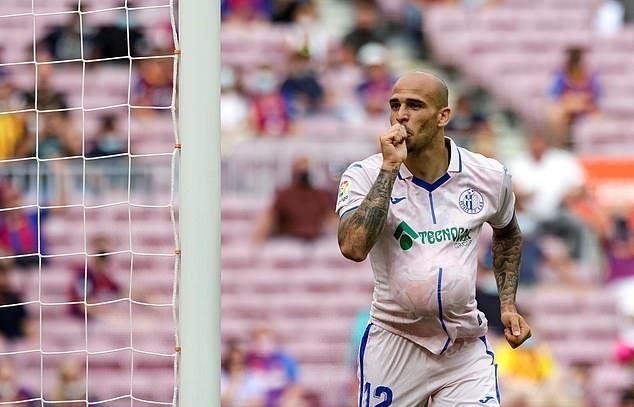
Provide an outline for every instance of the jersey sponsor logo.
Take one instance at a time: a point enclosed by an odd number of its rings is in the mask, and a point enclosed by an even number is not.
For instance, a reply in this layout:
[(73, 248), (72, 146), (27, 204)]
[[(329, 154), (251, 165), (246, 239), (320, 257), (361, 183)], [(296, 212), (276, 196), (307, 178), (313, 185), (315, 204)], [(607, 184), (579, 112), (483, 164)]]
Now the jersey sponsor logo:
[(484, 207), (484, 199), (481, 193), (475, 189), (469, 188), (461, 193), (459, 197), (459, 205), (461, 209), (465, 212), (469, 214), (476, 214), (482, 211)]
[(488, 395), (483, 398), (477, 401), (482, 404), (486, 404), (490, 401), (494, 401), (496, 399), (492, 396)]
[(453, 242), (454, 247), (459, 248), (469, 246), (473, 240), (471, 236), (472, 229), (461, 227), (453, 227), (434, 230), (426, 230), (417, 232), (409, 225), (404, 220), (397, 227), (393, 235), (395, 239), (399, 241), (401, 249), (406, 251), (412, 248), (416, 240), (423, 245), (430, 245), (439, 244), (445, 242)]
[(349, 195), (350, 181), (346, 179), (340, 184), (338, 196), (338, 203), (341, 204), (345, 203), (349, 198)]
[(402, 201), (406, 199), (406, 197), (391, 197), (390, 200), (392, 204), (397, 204)]

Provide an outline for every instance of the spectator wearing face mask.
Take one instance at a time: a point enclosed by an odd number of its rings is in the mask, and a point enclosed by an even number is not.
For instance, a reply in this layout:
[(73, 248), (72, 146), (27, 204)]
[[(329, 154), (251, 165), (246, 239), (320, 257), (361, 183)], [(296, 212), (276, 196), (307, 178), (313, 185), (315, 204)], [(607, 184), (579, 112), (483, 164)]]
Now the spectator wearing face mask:
[(317, 112), (321, 109), (324, 95), (324, 91), (317, 75), (310, 63), (310, 58), (308, 53), (299, 51), (292, 54), (290, 61), (288, 74), (282, 84), (281, 91), (293, 117)]
[(125, 153), (127, 148), (125, 144), (125, 138), (118, 134), (116, 126), (116, 118), (112, 115), (104, 115), (100, 120), (100, 124), (97, 137), (87, 154), (88, 157), (101, 157)]
[[(54, 392), (49, 400), (56, 401), (85, 400), (87, 391), (85, 375), (83, 374), (84, 368), (78, 360), (69, 359), (60, 364), (57, 370), (57, 381)], [(86, 407), (86, 401), (65, 403), (65, 407)], [(44, 406), (52, 406), (57, 405), (57, 403), (48, 403)], [(87, 401), (94, 401), (90, 394)]]
[(294, 357), (282, 348), (275, 333), (271, 327), (265, 324), (262, 324), (255, 327), (251, 333), (250, 344), (250, 351), (247, 357), (247, 367), (263, 384), (266, 394), (266, 406), (278, 406), (285, 392), (297, 384), (299, 373), (299, 369), (298, 364)]
[(307, 158), (299, 158), (293, 163), (291, 184), (287, 187), (278, 191), (275, 195), (271, 206), (262, 216), (257, 226), (253, 238), (254, 243), (260, 243), (271, 237), (287, 237), (309, 241), (320, 237), (329, 226), (334, 224), (335, 215), (332, 209), (332, 200), (329, 193), (314, 186), (310, 174), (310, 164)]
[[(120, 58), (110, 61), (116, 63), (128, 64), (128, 58), (121, 58), (128, 55), (128, 47), (131, 56), (142, 56), (147, 50), (148, 45), (142, 30), (134, 17), (136, 13), (130, 12), (123, 8), (118, 11), (117, 19), (112, 23), (102, 25), (97, 28), (93, 41), (92, 58)], [(135, 7), (129, 0), (125, 5), (128, 9)]]
[(252, 126), (259, 137), (281, 137), (289, 134), (291, 127), (291, 121), (288, 105), (280, 90), (277, 77), (270, 67), (266, 66), (262, 66), (250, 76), (249, 86), (252, 93), (251, 100), (251, 118)]
[(248, 123), (249, 105), (248, 100), (243, 90), (240, 78), (239, 71), (233, 67), (227, 66), (222, 66), (220, 77), (221, 87), (220, 104), (221, 126), (221, 132), (224, 140), (228, 137), (232, 139), (238, 138), (245, 135), (251, 135), (251, 131), (248, 128)]

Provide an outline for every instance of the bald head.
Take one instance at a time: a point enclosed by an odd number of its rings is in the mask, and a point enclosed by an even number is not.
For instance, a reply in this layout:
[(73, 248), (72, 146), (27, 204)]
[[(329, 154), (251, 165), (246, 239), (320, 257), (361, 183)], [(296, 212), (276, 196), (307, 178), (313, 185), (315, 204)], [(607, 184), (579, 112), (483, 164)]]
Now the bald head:
[(419, 92), (432, 101), (437, 108), (443, 108), (448, 106), (448, 88), (446, 84), (442, 79), (435, 75), (427, 72), (419, 71), (407, 73), (397, 80), (393, 89), (393, 93), (407, 91)]

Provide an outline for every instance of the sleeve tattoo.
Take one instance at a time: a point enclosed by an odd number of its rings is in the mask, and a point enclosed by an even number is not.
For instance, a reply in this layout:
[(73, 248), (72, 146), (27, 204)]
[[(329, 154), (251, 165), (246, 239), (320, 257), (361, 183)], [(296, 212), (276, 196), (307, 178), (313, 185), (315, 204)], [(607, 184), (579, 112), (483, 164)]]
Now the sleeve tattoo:
[(521, 231), (514, 215), (509, 225), (501, 229), (494, 229), (492, 245), (493, 261), (493, 271), (496, 279), (500, 301), (502, 309), (506, 306), (515, 306), (515, 301), (519, 278), (519, 270), (521, 258), (522, 238)]
[(363, 260), (376, 242), (384, 227), (387, 216), (392, 188), (395, 181), (398, 170), (391, 171), (382, 169), (378, 175), (372, 187), (358, 208), (342, 218), (339, 225), (338, 234), (339, 245), (346, 256), (347, 252), (356, 260)]

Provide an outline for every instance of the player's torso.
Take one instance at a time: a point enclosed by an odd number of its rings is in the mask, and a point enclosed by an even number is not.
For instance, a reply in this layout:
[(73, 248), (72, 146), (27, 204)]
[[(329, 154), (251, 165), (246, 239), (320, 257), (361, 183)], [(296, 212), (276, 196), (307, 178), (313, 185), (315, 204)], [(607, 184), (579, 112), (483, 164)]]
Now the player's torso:
[[(450, 173), (431, 185), (412, 178), (397, 178), (393, 188), (385, 228), (371, 255), (376, 282), (375, 302), (387, 304), (394, 303), (414, 317), (438, 316), (439, 307), (444, 307), (443, 312), (457, 315), (470, 312), (475, 308), (475, 281), (477, 262), (477, 244), (482, 225), (496, 211), (497, 199), (496, 192), (479, 184), (481, 180), (464, 173)], [(441, 295), (442, 304), (438, 301)]]

